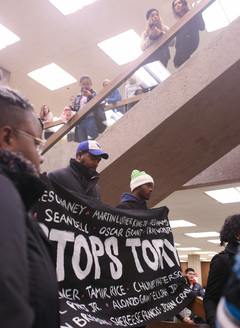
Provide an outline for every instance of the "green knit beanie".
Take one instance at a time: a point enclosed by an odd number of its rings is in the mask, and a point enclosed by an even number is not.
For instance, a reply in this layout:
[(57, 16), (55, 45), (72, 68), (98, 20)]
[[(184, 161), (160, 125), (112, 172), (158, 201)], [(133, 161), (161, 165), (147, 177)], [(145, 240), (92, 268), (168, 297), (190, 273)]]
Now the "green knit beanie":
[(154, 186), (154, 183), (153, 178), (144, 171), (134, 170), (133, 169), (131, 176), (130, 187), (132, 193), (133, 191), (133, 190), (142, 185), (148, 183), (152, 183)]

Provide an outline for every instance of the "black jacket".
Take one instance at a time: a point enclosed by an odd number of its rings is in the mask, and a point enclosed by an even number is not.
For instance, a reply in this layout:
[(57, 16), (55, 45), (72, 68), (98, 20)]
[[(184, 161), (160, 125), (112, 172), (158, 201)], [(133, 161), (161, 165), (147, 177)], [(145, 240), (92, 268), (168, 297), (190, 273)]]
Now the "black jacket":
[(205, 24), (202, 17), (201, 13), (197, 15), (185, 25), (177, 35), (176, 37), (176, 41), (175, 45), (176, 51), (173, 61), (176, 68), (180, 67), (186, 60), (188, 60), (193, 53), (198, 47), (199, 43), (199, 30), (203, 31), (205, 28)]
[[(99, 133), (103, 133), (105, 130), (107, 126), (106, 123), (106, 117), (104, 108), (105, 104), (105, 101), (102, 101), (101, 103), (93, 107), (91, 112), (86, 116), (91, 115), (92, 112), (94, 117), (95, 117), (96, 123), (98, 130)], [(80, 103), (83, 95), (81, 93), (76, 96), (72, 110), (76, 112), (78, 112), (80, 109)], [(96, 92), (92, 89), (90, 89), (91, 95), (87, 97), (87, 102), (88, 102), (96, 96)]]
[(97, 184), (99, 180), (99, 175), (96, 171), (92, 176), (88, 174), (88, 169), (83, 165), (79, 163), (79, 162), (72, 158), (69, 165), (65, 168), (56, 170), (46, 175), (52, 180), (70, 192), (82, 195), (86, 195), (90, 197), (99, 199), (101, 198), (99, 186)]
[(207, 322), (210, 327), (215, 327), (215, 322), (216, 312), (217, 306), (221, 296), (223, 295), (224, 288), (230, 275), (232, 267), (234, 263), (234, 255), (237, 254), (238, 244), (237, 242), (231, 242), (226, 246), (225, 250), (214, 256), (212, 260), (210, 265), (210, 269), (207, 284), (205, 294), (203, 301)]
[(53, 265), (49, 251), (51, 246), (34, 217), (29, 214), (29, 210), (33, 204), (42, 195), (45, 186), (34, 176), (28, 174), (28, 166), (30, 162), (25, 160), (20, 161), (10, 152), (6, 152), (7, 156), (10, 160), (6, 162), (3, 154), (4, 150), (0, 150), (0, 206), (1, 210), (0, 221), (0, 324), (1, 328), (16, 328), (20, 327), (29, 328), (55, 328), (59, 327), (59, 316), (57, 283), (54, 264)]
[(139, 201), (135, 196), (130, 193), (123, 193), (121, 200), (121, 203), (116, 206), (117, 208), (124, 209), (131, 209), (142, 210), (146, 210), (147, 208), (147, 203), (146, 201), (142, 202)]

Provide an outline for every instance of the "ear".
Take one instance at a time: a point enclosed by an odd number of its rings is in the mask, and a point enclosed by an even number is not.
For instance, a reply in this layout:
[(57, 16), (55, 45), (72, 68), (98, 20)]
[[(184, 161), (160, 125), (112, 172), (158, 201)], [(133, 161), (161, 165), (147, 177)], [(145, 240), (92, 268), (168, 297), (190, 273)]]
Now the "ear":
[(83, 155), (84, 155), (82, 151), (78, 151), (78, 152), (76, 156), (76, 160), (79, 161), (82, 159)]
[(11, 149), (13, 149), (12, 148), (14, 141), (15, 138), (14, 137), (13, 132), (11, 127), (6, 125), (0, 128), (0, 148)]

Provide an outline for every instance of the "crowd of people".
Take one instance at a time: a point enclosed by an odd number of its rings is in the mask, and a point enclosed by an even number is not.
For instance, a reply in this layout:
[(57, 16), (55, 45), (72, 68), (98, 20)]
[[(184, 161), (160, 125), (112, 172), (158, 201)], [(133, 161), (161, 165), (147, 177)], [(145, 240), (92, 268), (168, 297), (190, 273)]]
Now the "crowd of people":
[[(40, 165), (43, 160), (41, 155), (43, 143), (42, 136), (43, 125), (53, 121), (53, 115), (48, 106), (43, 104), (38, 118), (31, 103), (19, 92), (6, 87), (0, 87), (0, 109), (1, 113), (0, 134), (0, 178), (2, 191), (0, 201), (2, 213), (0, 220), (0, 260), (1, 264), (0, 277), (1, 294), (0, 301), (0, 317), (1, 327), (15, 327), (19, 326), (37, 328), (60, 327), (57, 280), (49, 242), (31, 212), (31, 208), (43, 193), (45, 187), (40, 178)], [(234, 322), (239, 321), (239, 265), (240, 215), (234, 215), (226, 219), (220, 233), (221, 247), (226, 245), (225, 250), (212, 259), (205, 293), (200, 284), (195, 281), (195, 272), (193, 268), (187, 268), (185, 272), (186, 283), (195, 295), (202, 298), (206, 315), (206, 322), (211, 327), (225, 327), (221, 321), (229, 323), (237, 312)], [(98, 183), (100, 176), (97, 170), (99, 163), (102, 159), (107, 160), (109, 156), (95, 139), (106, 127), (104, 109), (105, 104), (113, 104), (122, 99), (120, 91), (116, 89), (100, 104), (93, 108), (76, 127), (74, 140), (78, 142), (75, 158), (71, 158), (67, 167), (48, 173), (47, 178), (57, 183), (74, 195), (86, 195), (95, 199), (102, 199)], [(197, 49), (199, 42), (199, 30), (205, 29), (201, 13), (177, 34), (175, 42), (164, 46), (155, 56), (166, 68), (170, 57), (169, 47), (174, 46), (176, 50), (173, 62), (176, 67), (180, 67), (192, 54)], [(120, 203), (115, 207), (121, 209), (147, 211), (147, 201), (151, 198), (154, 187), (154, 179), (150, 174), (134, 169), (130, 176), (130, 192), (123, 193)], [(91, 76), (83, 75), (79, 79), (80, 93), (70, 98), (71, 105), (64, 107), (62, 119), (67, 122), (75, 113), (81, 110), (97, 94), (92, 87)], [(146, 29), (143, 33), (141, 46), (144, 51), (170, 29), (162, 21), (157, 9), (149, 9), (146, 15), (147, 22)], [(133, 74), (125, 87), (125, 100), (144, 91), (141, 84)], [(175, 316), (180, 322), (191, 323), (205, 323), (205, 321), (190, 310), (185, 309)], [(189, 10), (187, 0), (174, 0), (172, 6), (175, 17), (180, 20)], [(122, 114), (131, 108), (130, 104), (126, 109), (119, 107), (114, 110)], [(103, 82), (103, 87), (107, 86), (111, 81), (106, 78)], [(238, 254), (236, 264), (234, 257)]]
[[(43, 160), (41, 155), (43, 143), (41, 138), (43, 125), (41, 120), (37, 117), (31, 104), (21, 93), (6, 87), (0, 87), (0, 109), (2, 118), (0, 128), (0, 178), (2, 191), (0, 201), (2, 214), (0, 218), (1, 235), (0, 260), (1, 264), (0, 277), (1, 292), (0, 311), (0, 321), (2, 327), (17, 327), (20, 321), (24, 327), (59, 327), (59, 309), (57, 293), (57, 281), (49, 243), (35, 218), (31, 214), (31, 208), (43, 193), (45, 187), (40, 178), (40, 165)], [(220, 232), (221, 246), (226, 246), (224, 250), (212, 258), (205, 294), (200, 284), (195, 281), (195, 272), (193, 268), (188, 268), (185, 272), (186, 283), (196, 296), (203, 298), (207, 324), (212, 328), (217, 327), (226, 327), (221, 323), (222, 318), (228, 323), (236, 315), (234, 322), (238, 321), (239, 305), (239, 260), (235, 263), (235, 257), (239, 250), (240, 234), (240, 215), (233, 215), (226, 219)], [(95, 140), (86, 140), (78, 144), (75, 158), (71, 158), (68, 167), (48, 173), (47, 178), (57, 183), (73, 195), (86, 195), (95, 199), (101, 199), (100, 189), (98, 183), (100, 176), (97, 170), (99, 162), (103, 159), (107, 160), (109, 156)], [(130, 183), (130, 193), (124, 193), (117, 208), (131, 210), (147, 210), (147, 202), (152, 196), (154, 185), (154, 179), (144, 171), (135, 170), (131, 172)], [(189, 310), (185, 309), (175, 316), (182, 322), (189, 323), (204, 323), (204, 320)], [(83, 81), (87, 81), (90, 87), (90, 80), (84, 76)], [(86, 98), (93, 93), (86, 91)], [(219, 306), (224, 312), (218, 310)]]
[[(137, 102), (127, 102), (126, 104), (109, 110), (111, 112), (109, 116), (104, 111), (104, 105), (113, 104), (122, 100), (121, 91), (117, 88), (100, 104), (91, 111), (78, 123), (73, 132), (68, 137), (68, 141), (73, 141), (80, 142), (88, 139), (93, 140), (97, 138), (99, 134), (103, 132), (108, 125), (108, 121), (114, 122), (120, 118), (123, 114), (134, 106)], [(188, 60), (198, 47), (199, 43), (199, 31), (205, 30), (205, 25), (200, 12), (184, 26), (170, 42), (159, 49), (154, 55), (153, 61), (159, 61), (166, 68), (170, 59), (170, 52), (169, 47), (175, 47), (175, 54), (173, 60), (174, 66), (177, 68)], [(145, 30), (141, 36), (141, 47), (143, 52), (158, 40), (169, 30), (168, 26), (164, 24), (157, 9), (152, 8), (147, 11), (146, 16), (147, 21)], [(82, 75), (79, 82), (80, 88), (80, 93), (75, 97), (70, 97), (71, 105), (65, 107), (60, 117), (66, 123), (76, 112), (81, 111), (84, 107), (96, 94), (92, 86), (92, 81), (91, 77), (87, 75)], [(143, 88), (144, 81), (140, 81), (136, 75), (134, 73), (127, 79), (124, 91), (124, 99), (126, 100), (147, 91)], [(191, 8), (186, 0), (174, 0), (172, 3), (172, 9), (174, 17), (178, 20), (182, 18)], [(40, 117), (43, 123), (47, 123), (52, 122), (54, 116), (47, 105), (43, 105), (40, 112)], [(45, 140), (53, 133), (50, 129), (45, 131)], [(108, 79), (103, 79), (103, 87), (106, 87), (111, 81)]]

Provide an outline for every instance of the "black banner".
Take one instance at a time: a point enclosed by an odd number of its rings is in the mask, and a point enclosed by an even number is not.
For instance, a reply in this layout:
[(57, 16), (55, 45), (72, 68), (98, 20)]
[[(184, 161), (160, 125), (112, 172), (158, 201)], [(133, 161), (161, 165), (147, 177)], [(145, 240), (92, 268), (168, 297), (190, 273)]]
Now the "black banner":
[(61, 314), (61, 327), (68, 328), (89, 327), (93, 328), (102, 326), (107, 327), (136, 327), (166, 320), (179, 312), (196, 297), (185, 284), (167, 215), (169, 210), (165, 207), (142, 211), (131, 211), (117, 209), (92, 198), (71, 194), (56, 184), (50, 183), (45, 176), (48, 187), (34, 209), (34, 213), (53, 246), (56, 258), (56, 267), (59, 284), (59, 294)]

